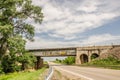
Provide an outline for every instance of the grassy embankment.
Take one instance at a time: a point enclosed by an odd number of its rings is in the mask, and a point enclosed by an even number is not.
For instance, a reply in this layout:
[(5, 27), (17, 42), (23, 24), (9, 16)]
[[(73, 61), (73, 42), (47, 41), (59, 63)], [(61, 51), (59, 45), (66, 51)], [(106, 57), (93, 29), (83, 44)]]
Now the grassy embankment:
[[(103, 59), (95, 59), (88, 63), (85, 63), (78, 66), (92, 67), (97, 67), (106, 68), (115, 69), (119, 69), (120, 71), (120, 59), (117, 59), (110, 57)], [(56, 63), (63, 64), (71, 65), (75, 65), (74, 61), (71, 62), (71, 60), (72, 59), (68, 59), (68, 60), (64, 61), (66, 60), (59, 60), (53, 61)], [(70, 63), (68, 64), (69, 60), (70, 61)]]
[(18, 72), (6, 74), (0, 75), (0, 80), (43, 80), (41, 79), (40, 78), (40, 74), (42, 74), (46, 69), (47, 68), (43, 68), (35, 71), (29, 72), (28, 71), (22, 72)]
[(106, 68), (115, 69), (119, 69), (120, 71), (120, 60), (119, 59), (111, 58), (113, 57), (109, 57), (105, 59), (99, 59), (91, 61), (91, 62), (80, 65), (81, 66), (87, 66), (90, 67), (88, 66), (93, 67), (97, 67)]

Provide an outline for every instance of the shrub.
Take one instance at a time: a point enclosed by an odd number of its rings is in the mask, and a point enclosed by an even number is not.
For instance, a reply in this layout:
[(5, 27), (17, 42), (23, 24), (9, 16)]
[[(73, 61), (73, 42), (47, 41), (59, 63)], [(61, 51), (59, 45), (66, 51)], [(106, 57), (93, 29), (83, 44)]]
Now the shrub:
[(5, 73), (3, 71), (3, 69), (0, 63), (0, 74), (1, 74)]
[(63, 64), (64, 63), (69, 65), (75, 63), (75, 57), (72, 56), (70, 57), (65, 58), (65, 60), (63, 60)]
[(118, 59), (116, 59), (112, 57), (107, 57), (109, 58), (101, 59), (93, 60), (93, 61), (88, 63), (88, 64), (95, 65), (113, 65), (120, 64), (120, 60)]

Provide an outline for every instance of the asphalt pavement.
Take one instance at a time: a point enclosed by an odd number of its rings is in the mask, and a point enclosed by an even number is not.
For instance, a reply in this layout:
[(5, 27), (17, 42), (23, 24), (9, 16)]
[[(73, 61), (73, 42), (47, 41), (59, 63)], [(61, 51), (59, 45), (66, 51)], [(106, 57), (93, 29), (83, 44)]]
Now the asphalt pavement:
[[(80, 77), (84, 79), (85, 80), (120, 80), (120, 70), (106, 69), (102, 68), (98, 68), (84, 67), (74, 66), (70, 66), (58, 64), (51, 62), (49, 62), (49, 66), (50, 65), (55, 69), (59, 71), (66, 72), (77, 77)], [(68, 75), (67, 73), (66, 75)]]

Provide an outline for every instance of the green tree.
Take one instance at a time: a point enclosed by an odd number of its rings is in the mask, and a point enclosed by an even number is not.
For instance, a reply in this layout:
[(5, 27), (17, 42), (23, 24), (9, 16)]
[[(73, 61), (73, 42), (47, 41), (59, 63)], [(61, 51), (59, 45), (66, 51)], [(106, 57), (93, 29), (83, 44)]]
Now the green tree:
[(34, 61), (35, 63), (36, 59), (32, 54), (28, 53), (26, 53), (25, 48), (25, 40), (21, 39), (23, 38), (19, 36), (15, 36), (14, 38), (9, 38), (7, 42), (8, 44), (8, 48), (9, 52), (6, 54), (4, 56), (1, 61), (3, 69), (3, 70), (5, 73), (17, 71), (24, 70), (27, 68), (29, 68), (29, 66), (33, 67), (34, 65)]
[(75, 57), (71, 56), (68, 57), (63, 60), (63, 63), (67, 64), (71, 64), (75, 63)]
[(43, 15), (41, 11), (41, 8), (38, 6), (36, 6), (32, 5), (32, 1), (30, 0), (0, 0), (0, 56), (1, 54), (0, 58), (1, 57), (6, 53), (8, 46), (7, 40), (12, 37), (17, 36), (15, 35), (19, 35), (26, 38), (30, 40), (33, 40), (34, 32), (34, 28), (31, 24), (26, 22), (26, 20), (31, 19), (35, 21), (36, 22), (41, 23), (42, 19), (43, 19)]
[[(0, 0), (0, 60), (2, 64), (3, 70), (6, 72), (11, 72), (16, 70), (15, 68), (17, 64), (15, 63), (19, 62), (23, 62), (18, 60), (18, 57), (26, 57), (25, 50), (25, 45), (26, 41), (22, 38), (25, 38), (29, 40), (33, 41), (34, 33), (34, 26), (29, 23), (27, 23), (27, 20), (30, 19), (37, 23), (41, 23), (43, 18), (43, 13), (41, 11), (41, 7), (32, 5), (32, 0)], [(31, 58), (31, 59), (33, 58), (29, 56), (31, 55), (27, 55), (30, 57), (25, 59), (27, 59), (26, 61)], [(24, 58), (20, 60), (23, 60), (24, 62)]]
[(2, 58), (2, 63), (1, 61), (3, 70), (5, 73), (11, 72), (18, 71), (20, 70), (20, 66), (17, 64), (17, 60), (16, 56), (12, 56), (6, 55)]
[(34, 66), (34, 64), (37, 60), (35, 56), (32, 55), (34, 54), (28, 53), (24, 53), (23, 55), (19, 56), (18, 61), (22, 64), (21, 69), (24, 70), (28, 68), (33, 68)]

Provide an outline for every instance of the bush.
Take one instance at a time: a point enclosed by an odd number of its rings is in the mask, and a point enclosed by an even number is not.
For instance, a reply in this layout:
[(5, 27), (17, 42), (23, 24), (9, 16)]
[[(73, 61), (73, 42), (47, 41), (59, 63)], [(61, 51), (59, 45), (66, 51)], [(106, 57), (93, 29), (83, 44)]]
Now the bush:
[(95, 65), (115, 65), (120, 64), (120, 60), (118, 59), (116, 59), (112, 57), (107, 57), (109, 58), (102, 59), (98, 59), (88, 63), (88, 64)]
[(33, 68), (34, 66), (34, 62), (36, 62), (36, 57), (33, 55), (29, 53), (24, 53), (24, 54), (19, 56), (13, 55), (9, 56), (11, 55), (7, 55), (2, 58), (1, 63), (0, 73), (2, 73), (2, 71), (6, 73), (18, 71), (24, 70), (29, 68)]
[(19, 68), (20, 66), (16, 64), (16, 61), (14, 57), (11, 58), (11, 57), (7, 55), (3, 57), (5, 58), (2, 59), (1, 64), (2, 70), (6, 73), (17, 71), (19, 71), (21, 69)]
[(24, 54), (18, 57), (18, 61), (23, 65), (21, 66), (22, 70), (24, 70), (30, 68), (32, 68), (36, 65), (34, 63), (38, 60), (36, 58), (33, 54), (29, 53), (24, 53)]
[(0, 63), (0, 74), (4, 74), (3, 69)]
[(56, 62), (61, 63), (62, 61), (63, 60), (56, 59)]
[(68, 57), (64, 59), (66, 60), (63, 60), (63, 64), (64, 63), (69, 65), (75, 63), (75, 57), (71, 56), (73, 57)]
[(67, 64), (68, 65), (76, 63), (75, 62), (75, 57), (74, 56), (70, 56), (68, 57), (63, 60), (55, 59), (57, 60), (54, 62), (59, 63)]

